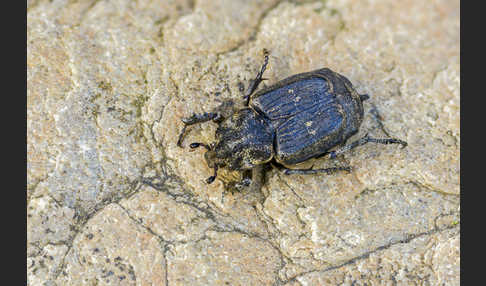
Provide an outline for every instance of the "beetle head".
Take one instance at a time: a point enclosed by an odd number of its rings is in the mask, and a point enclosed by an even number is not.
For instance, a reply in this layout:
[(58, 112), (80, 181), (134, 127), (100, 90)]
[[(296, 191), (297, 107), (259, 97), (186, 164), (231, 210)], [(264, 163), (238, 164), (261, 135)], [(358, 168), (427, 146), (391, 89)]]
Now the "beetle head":
[(252, 169), (256, 165), (267, 162), (273, 157), (273, 131), (268, 123), (267, 124), (264, 118), (249, 108), (245, 108), (234, 113), (219, 125), (216, 131), (216, 141), (210, 151), (207, 152), (205, 156), (208, 166), (212, 166), (223, 167), (233, 171), (240, 171)]
[(217, 170), (220, 168), (227, 168), (235, 170), (235, 169), (239, 169), (240, 165), (235, 168), (235, 162), (241, 162), (241, 158), (240, 158), (239, 154), (232, 154), (225, 151), (221, 149), (221, 144), (218, 144), (219, 149), (215, 148), (215, 144), (211, 144), (211, 147), (207, 148), (208, 150), (204, 155), (208, 167), (214, 169), (214, 175), (206, 180), (209, 183), (213, 182), (217, 175)]
[(216, 166), (221, 167), (222, 167), (225, 165), (224, 160), (223, 160), (220, 158), (218, 158), (216, 152), (213, 150), (208, 150), (204, 155), (206, 161), (209, 168), (215, 168)]
[(273, 135), (272, 130), (263, 118), (250, 109), (246, 108), (238, 111), (233, 114), (219, 125), (216, 131), (216, 142), (212, 144), (208, 145), (201, 143), (192, 143), (189, 147), (194, 148), (201, 146), (208, 150), (204, 155), (207, 165), (215, 170), (214, 176), (208, 178), (207, 182), (211, 183), (216, 176), (216, 171), (220, 168), (225, 168), (231, 171), (238, 171), (251, 170), (254, 166), (270, 161), (273, 155)]
[(208, 149), (204, 156), (207, 164), (209, 168), (227, 168), (231, 170), (239, 170), (251, 168), (253, 166), (246, 166), (249, 164), (242, 164), (243, 161), (249, 161), (244, 159), (248, 156), (242, 155), (240, 148), (244, 148), (247, 146), (236, 146), (231, 141), (223, 140), (212, 144), (212, 148)]

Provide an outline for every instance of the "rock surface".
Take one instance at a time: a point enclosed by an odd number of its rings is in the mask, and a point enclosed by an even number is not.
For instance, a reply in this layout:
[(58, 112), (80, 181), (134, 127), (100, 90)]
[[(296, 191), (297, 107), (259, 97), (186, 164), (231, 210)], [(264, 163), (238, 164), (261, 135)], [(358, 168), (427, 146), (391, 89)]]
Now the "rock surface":
[[(459, 285), (460, 244), (460, 137), (459, 118), (460, 80), (459, 1), (278, 1), (274, 0), (236, 1), (209, 0), (193, 1), (56, 1), (28, 0), (27, 23), (27, 270), (28, 285), (411, 285)], [(175, 145), (183, 126), (179, 118), (210, 110), (230, 98), (242, 104), (242, 91), (261, 67), (263, 47), (271, 52), (264, 84), (271, 84), (292, 74), (327, 67), (348, 77), (358, 91), (372, 96), (365, 104), (365, 119), (359, 133), (351, 141), (367, 133), (375, 137), (395, 137), (408, 141), (408, 148), (367, 144), (334, 160), (315, 159), (302, 166), (321, 168), (339, 163), (353, 166), (353, 172), (322, 176), (283, 175), (276, 170), (268, 170), (262, 193), (226, 193), (223, 182), (237, 179), (237, 174), (221, 171), (219, 180), (208, 186), (204, 181), (212, 172), (203, 159), (204, 150), (188, 151), (189, 142), (213, 142), (216, 124), (211, 122), (190, 128), (182, 149)]]

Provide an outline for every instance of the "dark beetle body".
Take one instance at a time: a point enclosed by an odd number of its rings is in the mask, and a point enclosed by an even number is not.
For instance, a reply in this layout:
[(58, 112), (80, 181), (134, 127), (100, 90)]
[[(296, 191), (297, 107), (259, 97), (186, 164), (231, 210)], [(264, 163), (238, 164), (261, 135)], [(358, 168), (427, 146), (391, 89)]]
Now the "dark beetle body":
[[(328, 153), (331, 159), (354, 148), (370, 142), (382, 144), (399, 144), (406, 146), (406, 142), (395, 138), (377, 139), (366, 136), (334, 151), (328, 151), (339, 145), (344, 145), (349, 137), (357, 133), (363, 120), (363, 101), (369, 98), (367, 94), (361, 95), (356, 92), (350, 81), (343, 76), (326, 68), (291, 76), (254, 93), (260, 83), (268, 61), (268, 54), (265, 54), (265, 62), (255, 79), (251, 81), (245, 97), (248, 101), (245, 108), (234, 111), (225, 119), (221, 112), (194, 114), (190, 117), (181, 119), (185, 125), (179, 137), (177, 144), (182, 147), (182, 141), (187, 126), (212, 120), (219, 124), (215, 134), (216, 140), (213, 144), (191, 143), (190, 148), (202, 146), (206, 148), (205, 158), (209, 167), (214, 169), (214, 175), (207, 179), (208, 184), (213, 182), (217, 175), (218, 168), (224, 168), (234, 171), (252, 170), (251, 188), (259, 190), (263, 181), (263, 164), (273, 161), (277, 167), (285, 169), (285, 174), (300, 174), (333, 173), (337, 171), (350, 171), (350, 167), (335, 167), (324, 169), (287, 169), (287, 165), (293, 165)], [(233, 103), (221, 106), (227, 110)]]
[(286, 165), (292, 165), (320, 155), (339, 144), (344, 142), (358, 131), (363, 118), (363, 108), (361, 98), (346, 78), (326, 68), (292, 76), (260, 90), (251, 97), (247, 108), (238, 111), (221, 123), (216, 132), (216, 143), (214, 151), (208, 151), (207, 161), (215, 161), (231, 170), (242, 170), (251, 169), (256, 165), (268, 162), (273, 158), (279, 163)]

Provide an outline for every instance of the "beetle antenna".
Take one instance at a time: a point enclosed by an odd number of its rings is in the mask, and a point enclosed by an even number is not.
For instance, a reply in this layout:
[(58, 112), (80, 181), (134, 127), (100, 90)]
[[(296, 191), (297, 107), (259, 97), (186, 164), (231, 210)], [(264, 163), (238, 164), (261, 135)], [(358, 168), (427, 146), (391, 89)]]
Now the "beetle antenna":
[(217, 172), (218, 168), (216, 165), (214, 168), (214, 175), (210, 177), (207, 178), (206, 181), (207, 184), (211, 184), (213, 181), (214, 183), (214, 181), (217, 176)]
[(367, 94), (361, 94), (359, 95), (362, 102), (363, 101), (364, 101), (370, 98), (371, 97)]

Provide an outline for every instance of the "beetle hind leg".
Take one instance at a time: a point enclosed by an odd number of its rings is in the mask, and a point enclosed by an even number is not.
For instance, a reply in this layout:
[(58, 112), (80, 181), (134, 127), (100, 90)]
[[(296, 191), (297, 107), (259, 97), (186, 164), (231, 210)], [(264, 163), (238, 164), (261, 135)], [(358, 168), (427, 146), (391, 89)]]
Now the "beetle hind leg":
[(359, 146), (361, 146), (370, 142), (381, 144), (398, 144), (402, 145), (402, 148), (407, 147), (408, 143), (402, 140), (394, 138), (383, 138), (385, 139), (372, 138), (370, 137), (366, 134), (364, 137), (356, 141), (355, 141), (348, 145), (346, 145), (334, 151), (327, 153), (331, 159), (335, 158), (339, 155), (343, 153), (347, 152)]

